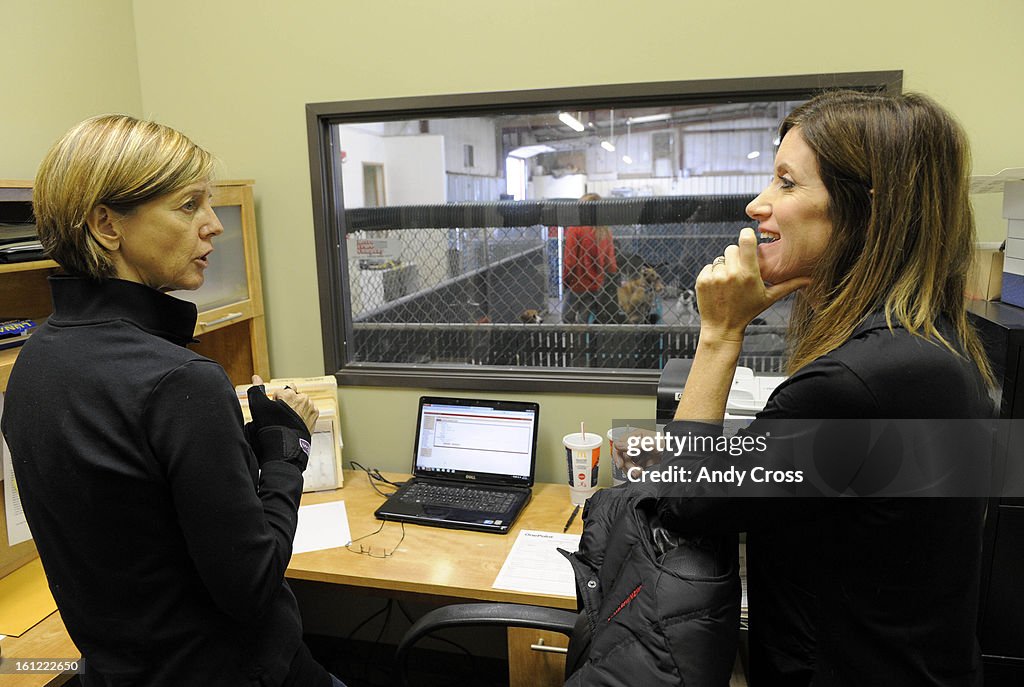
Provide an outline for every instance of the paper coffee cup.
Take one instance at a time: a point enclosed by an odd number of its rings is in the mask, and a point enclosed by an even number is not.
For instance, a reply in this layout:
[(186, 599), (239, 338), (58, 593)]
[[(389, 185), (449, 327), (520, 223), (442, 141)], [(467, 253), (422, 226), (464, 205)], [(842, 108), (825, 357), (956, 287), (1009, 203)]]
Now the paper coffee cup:
[(600, 435), (588, 432), (584, 434), (578, 432), (563, 436), (563, 442), (566, 452), (569, 485), (572, 504), (581, 505), (596, 491), (597, 487), (600, 452), (603, 440)]
[(614, 443), (617, 439), (634, 429), (630, 427), (612, 427), (607, 433), (609, 452), (612, 469), (612, 481), (614, 486), (621, 485), (627, 481), (627, 476), (625, 471), (628, 466), (624, 464), (626, 456), (617, 456), (615, 450)]

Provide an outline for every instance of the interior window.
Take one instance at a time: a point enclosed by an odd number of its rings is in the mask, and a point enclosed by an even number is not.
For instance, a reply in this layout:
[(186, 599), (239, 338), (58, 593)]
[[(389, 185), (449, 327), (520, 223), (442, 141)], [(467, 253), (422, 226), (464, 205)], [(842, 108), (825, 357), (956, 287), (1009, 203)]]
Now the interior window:
[[(310, 134), (319, 156), (312, 160), (327, 364), (351, 383), (406, 383), (413, 377), (425, 385), (494, 388), (547, 388), (635, 392), (649, 389), (668, 359), (693, 356), (700, 320), (692, 289), (697, 274), (750, 223), (743, 208), (770, 181), (779, 121), (823, 84), (820, 77), (799, 83), (793, 79), (724, 82), (719, 93), (700, 82), (489, 94), (310, 106)], [(789, 302), (782, 301), (751, 323), (740, 364), (768, 373), (783, 370)], [(899, 88), (898, 74), (833, 75), (832, 83), (865, 88)]]

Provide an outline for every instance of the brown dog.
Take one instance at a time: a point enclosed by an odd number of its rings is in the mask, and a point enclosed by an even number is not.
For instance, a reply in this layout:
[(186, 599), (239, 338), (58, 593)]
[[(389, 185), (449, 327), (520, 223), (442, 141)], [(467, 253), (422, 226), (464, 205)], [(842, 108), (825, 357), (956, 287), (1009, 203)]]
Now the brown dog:
[(622, 283), (617, 290), (617, 300), (629, 323), (638, 323), (647, 322), (653, 307), (655, 296), (663, 291), (665, 287), (656, 270), (648, 266), (644, 266), (636, 276)]

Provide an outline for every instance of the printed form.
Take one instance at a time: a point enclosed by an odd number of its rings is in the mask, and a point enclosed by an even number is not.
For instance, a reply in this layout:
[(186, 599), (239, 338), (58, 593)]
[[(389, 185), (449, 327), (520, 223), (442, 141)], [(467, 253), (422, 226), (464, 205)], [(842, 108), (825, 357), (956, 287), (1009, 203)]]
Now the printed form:
[(574, 552), (578, 549), (581, 535), (528, 530), (521, 530), (493, 584), (493, 588), (531, 593), (575, 597), (576, 591), (574, 573), (569, 562), (557, 549)]

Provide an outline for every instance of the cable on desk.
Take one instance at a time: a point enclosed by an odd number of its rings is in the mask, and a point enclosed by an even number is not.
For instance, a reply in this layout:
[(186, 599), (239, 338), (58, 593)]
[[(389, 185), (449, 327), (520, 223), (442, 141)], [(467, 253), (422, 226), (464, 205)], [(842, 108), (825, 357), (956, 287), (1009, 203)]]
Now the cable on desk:
[(365, 467), (361, 464), (353, 460), (350, 460), (350, 466), (354, 469), (358, 469), (364, 471), (367, 475), (371, 487), (380, 495), (386, 497), (391, 495), (380, 490), (375, 482), (381, 482), (397, 488), (402, 486), (405, 482), (396, 483), (384, 477), (377, 468), (370, 469)]

